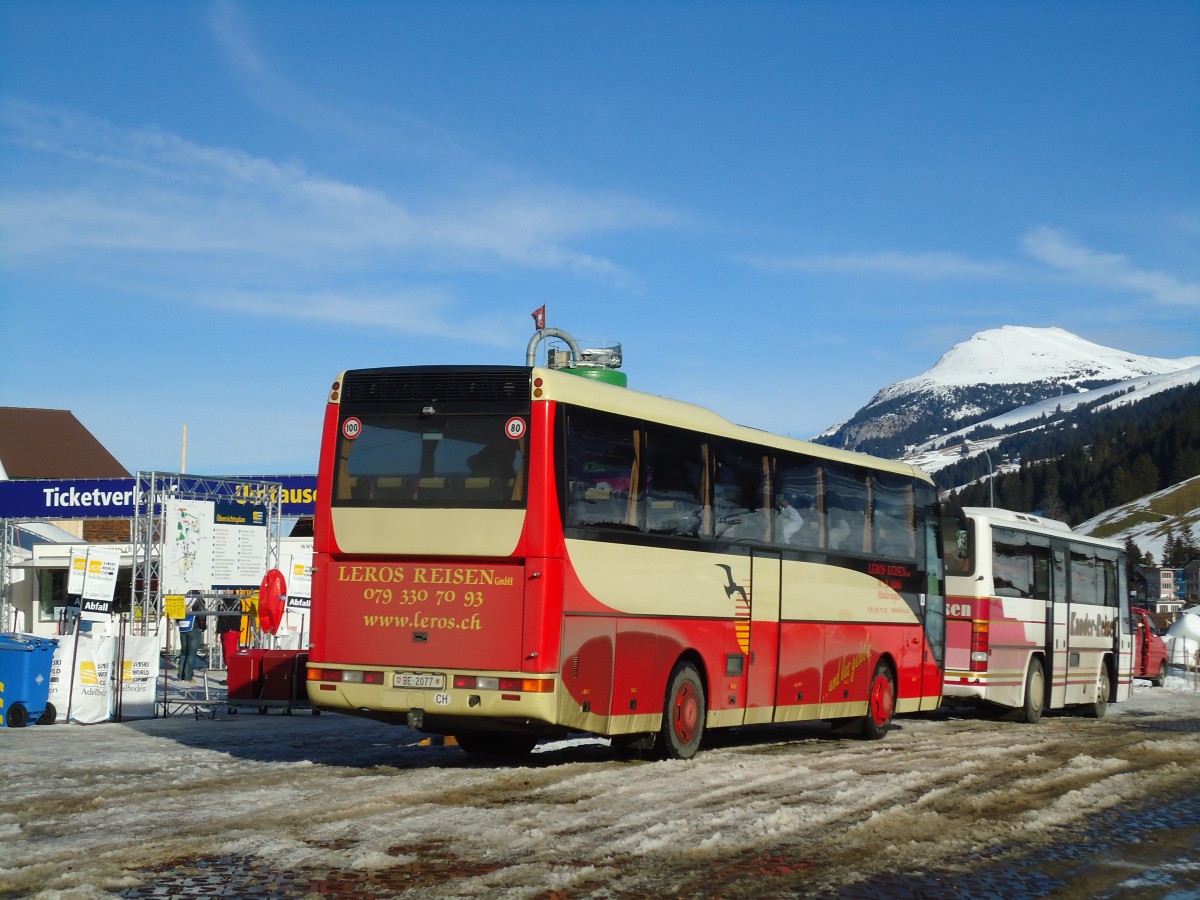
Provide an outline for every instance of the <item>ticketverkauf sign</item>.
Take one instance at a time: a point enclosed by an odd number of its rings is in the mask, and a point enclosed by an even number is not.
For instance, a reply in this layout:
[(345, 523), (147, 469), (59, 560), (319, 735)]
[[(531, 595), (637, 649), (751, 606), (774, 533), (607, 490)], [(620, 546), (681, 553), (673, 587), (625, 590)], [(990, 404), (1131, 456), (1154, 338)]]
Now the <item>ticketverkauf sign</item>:
[[(115, 479), (37, 479), (0, 481), (0, 519), (62, 519), (129, 518), (135, 516), (134, 501), (135, 478), (119, 478)], [(253, 480), (281, 483), (281, 515), (285, 517), (311, 517), (315, 511), (316, 476), (264, 476)]]

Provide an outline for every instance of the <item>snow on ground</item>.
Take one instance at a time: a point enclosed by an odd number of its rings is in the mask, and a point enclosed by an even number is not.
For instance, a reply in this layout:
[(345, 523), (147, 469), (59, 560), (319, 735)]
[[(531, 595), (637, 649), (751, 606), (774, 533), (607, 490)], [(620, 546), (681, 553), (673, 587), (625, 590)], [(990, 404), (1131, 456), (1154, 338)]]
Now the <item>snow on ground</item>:
[[(331, 714), (220, 712), (212, 719), (187, 715), (134, 722), (0, 729), (0, 760), (6, 788), (0, 815), (0, 895), (58, 899), (145, 895), (158, 881), (201, 859), (235, 861), (243, 868), (326, 885), (325, 896), (339, 896), (329, 879), (352, 872), (359, 895), (454, 897), (623, 896), (793, 896), (802, 877), (805, 890), (829, 890), (877, 874), (938, 865), (967, 872), (984, 855), (1045, 843), (1121, 804), (1200, 793), (1200, 688), (1176, 673), (1159, 689), (1139, 681), (1134, 696), (1097, 721), (1058, 713), (1031, 727), (962, 711), (901, 719), (881, 743), (840, 739), (818, 723), (721, 733), (688, 763), (621, 759), (604, 740), (590, 738), (546, 744), (519, 765), (471, 757), (452, 745), (434, 746), (411, 730)], [(737, 866), (764, 859), (752, 886), (732, 878)]]

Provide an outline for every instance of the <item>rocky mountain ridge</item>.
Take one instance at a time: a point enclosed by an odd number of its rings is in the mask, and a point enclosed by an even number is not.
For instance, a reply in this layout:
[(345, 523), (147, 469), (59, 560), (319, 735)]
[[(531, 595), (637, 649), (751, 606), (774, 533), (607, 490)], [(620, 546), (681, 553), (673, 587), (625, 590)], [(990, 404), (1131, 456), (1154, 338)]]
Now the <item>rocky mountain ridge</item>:
[(813, 439), (818, 442), (893, 458), (909, 457), (964, 437), (981, 428), (1004, 430), (1073, 410), (1083, 404), (1133, 402), (1164, 389), (1200, 382), (1200, 356), (1169, 359), (1144, 356), (1092, 343), (1061, 328), (1006, 326), (978, 333), (947, 351), (930, 370), (883, 388), (847, 421), (831, 427)]

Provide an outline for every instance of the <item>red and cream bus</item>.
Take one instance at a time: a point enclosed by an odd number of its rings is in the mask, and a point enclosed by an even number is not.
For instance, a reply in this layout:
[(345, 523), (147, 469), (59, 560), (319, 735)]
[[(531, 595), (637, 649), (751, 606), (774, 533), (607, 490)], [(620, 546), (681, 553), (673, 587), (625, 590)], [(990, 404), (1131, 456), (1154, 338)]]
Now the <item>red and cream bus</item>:
[(688, 759), (708, 728), (826, 719), (871, 738), (882, 737), (895, 714), (935, 709), (940, 705), (943, 619), (939, 513), (931, 480), (910, 466), (739, 427), (708, 410), (549, 368), (427, 366), (346, 371), (332, 385), (325, 416), (315, 524), (308, 696), (316, 708), (361, 715), (454, 737), (467, 752), (526, 754), (539, 740), (579, 732), (612, 737), (614, 744)]
[(1075, 706), (1095, 718), (1103, 715), (1108, 703), (1128, 699), (1132, 682), (1133, 647), (1125, 553), (1120, 544), (1075, 533), (1065, 523), (1007, 510), (969, 507), (943, 521), (946, 579), (946, 646), (945, 695), (948, 700), (963, 699), (1013, 709), (1023, 721), (1037, 723), (1044, 710)]

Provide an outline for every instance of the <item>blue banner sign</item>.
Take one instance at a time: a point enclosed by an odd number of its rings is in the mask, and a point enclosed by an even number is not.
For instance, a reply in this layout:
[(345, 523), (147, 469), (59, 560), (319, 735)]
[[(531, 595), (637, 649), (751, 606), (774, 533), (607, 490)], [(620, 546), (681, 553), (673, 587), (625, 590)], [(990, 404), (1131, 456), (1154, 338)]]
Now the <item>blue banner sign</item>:
[[(114, 479), (50, 479), (0, 480), (0, 519), (76, 519), (131, 518), (135, 515), (134, 502), (135, 478), (118, 478)], [(285, 517), (307, 517), (315, 514), (316, 475), (295, 476), (264, 476), (257, 480), (279, 482), (281, 493), (281, 515)], [(247, 484), (245, 496), (248, 501), (256, 499), (251, 485)]]

